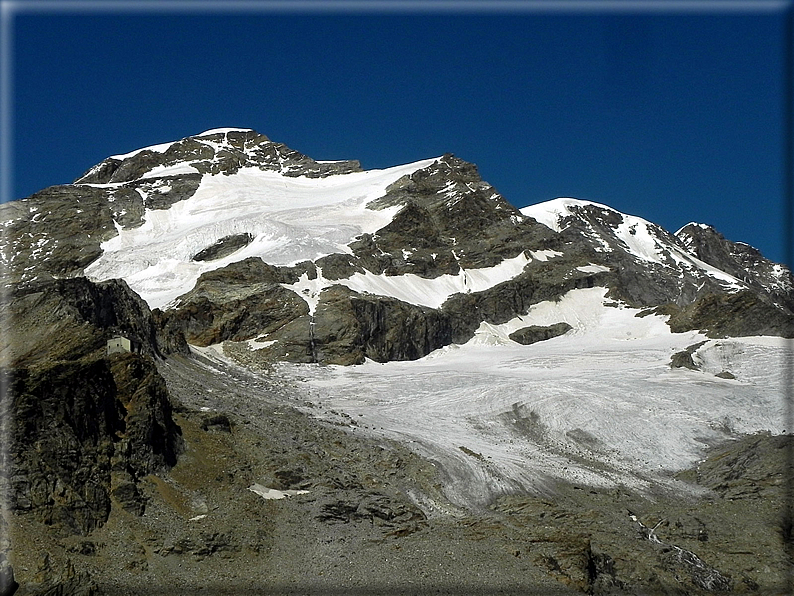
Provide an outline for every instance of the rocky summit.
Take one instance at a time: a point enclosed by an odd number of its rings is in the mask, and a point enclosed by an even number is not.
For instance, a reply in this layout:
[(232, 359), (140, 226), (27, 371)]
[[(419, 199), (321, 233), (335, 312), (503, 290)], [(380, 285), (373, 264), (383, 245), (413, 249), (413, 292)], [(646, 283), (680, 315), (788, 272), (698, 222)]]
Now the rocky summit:
[(70, 183), (0, 206), (3, 305), (2, 366), (3, 522), (0, 594), (191, 594), (195, 592), (285, 594), (629, 594), (784, 593), (792, 576), (790, 496), (792, 446), (785, 425), (786, 368), (794, 335), (794, 279), (789, 269), (704, 224), (691, 223), (674, 232), (598, 203), (562, 197), (518, 210), (480, 177), (476, 167), (451, 154), (379, 170), (363, 170), (357, 161), (317, 161), (252, 130), (227, 128), (109, 157)]

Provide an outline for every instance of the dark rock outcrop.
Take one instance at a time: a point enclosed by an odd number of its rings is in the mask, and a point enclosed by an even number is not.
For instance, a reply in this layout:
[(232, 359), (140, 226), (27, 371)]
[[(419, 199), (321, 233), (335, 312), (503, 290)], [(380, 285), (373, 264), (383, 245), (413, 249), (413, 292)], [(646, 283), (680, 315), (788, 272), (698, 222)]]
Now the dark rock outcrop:
[(658, 307), (655, 312), (671, 315), (668, 322), (673, 332), (682, 332), (692, 330), (702, 330), (710, 337), (718, 338), (731, 336), (736, 337), (756, 335), (771, 335), (785, 337), (794, 337), (794, 315), (764, 299), (762, 295), (749, 290), (727, 294), (707, 294), (682, 308), (671, 304)]
[(252, 234), (248, 233), (242, 233), (223, 237), (213, 244), (198, 252), (193, 258), (194, 261), (207, 261), (216, 260), (230, 255), (251, 243), (254, 238)]
[(684, 350), (675, 353), (671, 358), (670, 364), (671, 368), (686, 368), (692, 370), (699, 370), (699, 368), (693, 359), (692, 355), (701, 347), (708, 342), (700, 342), (689, 346)]
[(187, 345), (182, 335), (172, 330), (157, 328), (147, 304), (131, 290), (123, 280), (111, 280), (96, 284), (80, 276), (77, 278), (39, 282), (16, 288), (9, 294), (9, 302), (2, 306), (2, 315), (9, 326), (0, 342), (0, 365), (26, 367), (40, 363), (49, 364), (61, 360), (75, 360), (87, 354), (101, 355), (105, 352), (106, 341), (116, 334), (124, 335), (141, 346), (143, 352), (152, 356), (174, 353), (187, 353)]
[[(794, 474), (789, 457), (794, 439), (791, 434), (773, 435), (767, 432), (745, 436), (713, 449), (708, 458), (699, 464), (695, 470), (680, 474), (683, 479), (693, 481), (712, 490), (723, 499), (753, 498), (757, 499), (780, 498), (784, 495), (783, 491), (790, 483)], [(771, 520), (779, 523), (784, 520)]]
[(268, 266), (258, 258), (252, 258), (203, 274), (191, 291), (179, 298), (177, 308), (163, 312), (155, 310), (155, 317), (164, 330), (170, 333), (183, 333), (189, 342), (197, 345), (204, 346), (228, 340), (242, 341), (275, 331), (294, 319), (308, 314), (308, 304), (294, 292), (283, 287), (279, 283), (296, 283), (303, 272), (316, 277), (314, 266), (310, 264), (288, 268)]
[(37, 568), (34, 577), (34, 582), (25, 585), (25, 593), (33, 594), (37, 596), (100, 596), (101, 591), (88, 572), (76, 570), (73, 562), (68, 558), (64, 561), (54, 561), (46, 552), (38, 562)]
[(17, 590), (19, 586), (15, 579), (13, 569), (6, 556), (4, 553), (0, 553), (0, 596), (12, 596)]
[(456, 274), (460, 268), (479, 268), (497, 265), (505, 258), (511, 258), (526, 250), (549, 248), (554, 244), (553, 233), (543, 225), (524, 217), (491, 186), (481, 179), (475, 165), (464, 161), (451, 154), (446, 154), (434, 163), (400, 179), (387, 188), (386, 194), (367, 205), (373, 209), (403, 206), (391, 222), (372, 236), (366, 235), (351, 245), (353, 252), (367, 269), (375, 273), (385, 272), (389, 275), (411, 273), (430, 278), (445, 274)]
[(117, 234), (107, 199), (109, 191), (85, 186), (62, 185), (48, 188), (37, 193), (28, 198), (0, 205), (0, 220), (11, 222), (4, 229), (0, 252), (4, 266), (0, 271), (4, 285), (35, 280), (67, 277), (82, 274), (84, 268), (101, 255), (100, 244)]
[[(165, 383), (157, 371), (153, 359), (177, 352), (187, 353), (187, 345), (182, 334), (158, 331), (147, 305), (120, 279), (96, 284), (80, 278), (42, 281), (15, 287), (1, 311), (7, 325), (0, 344), (0, 354), (5, 382), (2, 403), (3, 426), (9, 430), (10, 476), (7, 478), (11, 510), (26, 513), (64, 533), (88, 533), (107, 519), (114, 497), (123, 508), (142, 514), (145, 504), (135, 485), (139, 479), (153, 471), (174, 465), (180, 446), (179, 430), (171, 415), (171, 405)], [(107, 340), (121, 334), (136, 346), (136, 351), (106, 355)]]
[(573, 328), (567, 323), (561, 322), (548, 326), (526, 326), (508, 335), (510, 339), (524, 345), (528, 345), (534, 343), (547, 340), (565, 334)]
[(327, 364), (361, 364), (366, 357), (379, 362), (417, 359), (451, 342), (453, 332), (449, 317), (439, 310), (414, 305), (392, 298), (359, 294), (343, 286), (332, 286), (321, 293), (319, 303), (313, 317), (306, 315), (300, 316), (269, 335), (266, 339), (277, 342), (263, 350), (270, 358), (301, 362), (317, 362)]
[(121, 472), (136, 480), (155, 470), (174, 465), (180, 446), (179, 429), (173, 421), (165, 383), (150, 358), (130, 353), (115, 355), (107, 359), (85, 359), (32, 369), (19, 368), (9, 375), (9, 390), (3, 396), (3, 414), (10, 430), (9, 453), (12, 461), (10, 505), (13, 510), (30, 513), (45, 524), (55, 526), (64, 531), (86, 534), (106, 520), (111, 508), (111, 471)]
[(769, 261), (757, 249), (744, 243), (730, 241), (710, 226), (698, 224), (688, 224), (675, 233), (677, 237), (693, 255), (702, 261), (743, 281), (755, 290), (768, 294), (774, 302), (794, 311), (794, 300), (791, 295), (794, 288), (794, 279), (787, 268)]

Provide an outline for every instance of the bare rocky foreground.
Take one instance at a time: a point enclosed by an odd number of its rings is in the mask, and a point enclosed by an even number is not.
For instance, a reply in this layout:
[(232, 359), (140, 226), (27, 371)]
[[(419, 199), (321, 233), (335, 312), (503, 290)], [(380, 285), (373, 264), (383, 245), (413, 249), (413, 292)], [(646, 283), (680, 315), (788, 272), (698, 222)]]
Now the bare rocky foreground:
[[(553, 496), (509, 495), (484, 506), (467, 509), (451, 505), (444, 496), (444, 471), (395, 442), (367, 438), (348, 416), (319, 410), (317, 419), (298, 410), (313, 410), (298, 389), (264, 372), (258, 374), (176, 354), (157, 364), (173, 401), (185, 448), (172, 469), (148, 475), (139, 484), (140, 497), (126, 500), (123, 493), (113, 492), (108, 522), (82, 536), (38, 522), (28, 513), (10, 516), (11, 562), (22, 594), (247, 594), (576, 594), (620, 594), (785, 593), (790, 564), (784, 545), (781, 517), (785, 437), (755, 434), (717, 449), (705, 463), (679, 476), (700, 486), (702, 497), (662, 494), (642, 496), (622, 489), (602, 490), (559, 483)], [(265, 498), (248, 489), (254, 484), (281, 491), (308, 491), (278, 500)]]

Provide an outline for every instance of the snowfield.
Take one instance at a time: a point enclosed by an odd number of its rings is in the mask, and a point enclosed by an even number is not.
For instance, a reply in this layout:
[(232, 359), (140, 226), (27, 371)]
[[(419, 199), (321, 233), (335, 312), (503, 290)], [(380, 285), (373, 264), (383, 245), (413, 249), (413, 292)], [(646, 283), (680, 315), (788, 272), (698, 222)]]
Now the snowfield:
[[(86, 269), (86, 276), (96, 282), (121, 277), (153, 308), (162, 308), (192, 288), (201, 274), (250, 257), (260, 257), (271, 265), (292, 265), (303, 260), (313, 260), (332, 253), (350, 253), (347, 245), (362, 233), (372, 233), (388, 224), (400, 207), (377, 210), (366, 209), (366, 204), (384, 195), (387, 187), (403, 176), (433, 164), (436, 158), (401, 166), (318, 178), (290, 177), (256, 168), (243, 168), (233, 175), (204, 176), (195, 195), (164, 210), (145, 210), (145, 224), (137, 228), (119, 231), (119, 235), (102, 244), (103, 254)], [(222, 259), (200, 262), (191, 261), (194, 255), (226, 236), (250, 232), (255, 238), (249, 245)]]
[[(550, 492), (559, 479), (582, 485), (606, 487), (625, 486), (647, 491), (658, 485), (684, 490), (671, 474), (697, 463), (706, 447), (741, 434), (763, 430), (783, 432), (783, 363), (787, 340), (767, 337), (710, 340), (695, 353), (695, 360), (703, 363), (703, 371), (669, 368), (671, 354), (707, 338), (696, 332), (672, 334), (661, 316), (634, 317), (638, 311), (621, 305), (604, 306), (604, 288), (573, 290), (560, 301), (537, 304), (525, 315), (501, 326), (482, 324), (475, 337), (465, 345), (445, 347), (416, 362), (367, 363), (353, 367), (279, 364), (277, 371), (306, 389), (312, 401), (326, 411), (346, 412), (357, 423), (351, 431), (398, 439), (438, 464), (448, 477), (447, 494), (456, 504), (482, 506), (495, 496), (510, 491)], [(573, 327), (566, 335), (525, 347), (509, 340), (507, 334), (529, 324), (544, 325), (566, 321)], [(735, 381), (714, 376), (726, 369), (736, 376)]]

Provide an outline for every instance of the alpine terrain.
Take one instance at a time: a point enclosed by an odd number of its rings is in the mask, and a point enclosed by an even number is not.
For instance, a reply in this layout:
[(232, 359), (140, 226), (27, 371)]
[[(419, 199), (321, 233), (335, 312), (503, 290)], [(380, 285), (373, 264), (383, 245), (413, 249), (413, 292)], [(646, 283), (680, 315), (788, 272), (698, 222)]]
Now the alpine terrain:
[(70, 183), (0, 206), (3, 303), (2, 343), (3, 519), (0, 594), (51, 594), (629, 594), (786, 593), (792, 575), (792, 526), (786, 509), (792, 444), (784, 423), (787, 358), (794, 335), (794, 278), (789, 270), (705, 224), (692, 223), (675, 232), (601, 204), (564, 197), (518, 210), (478, 175), (477, 167), (450, 154), (388, 169), (363, 171), (357, 161), (317, 161), (249, 129), (227, 128), (109, 157)]

